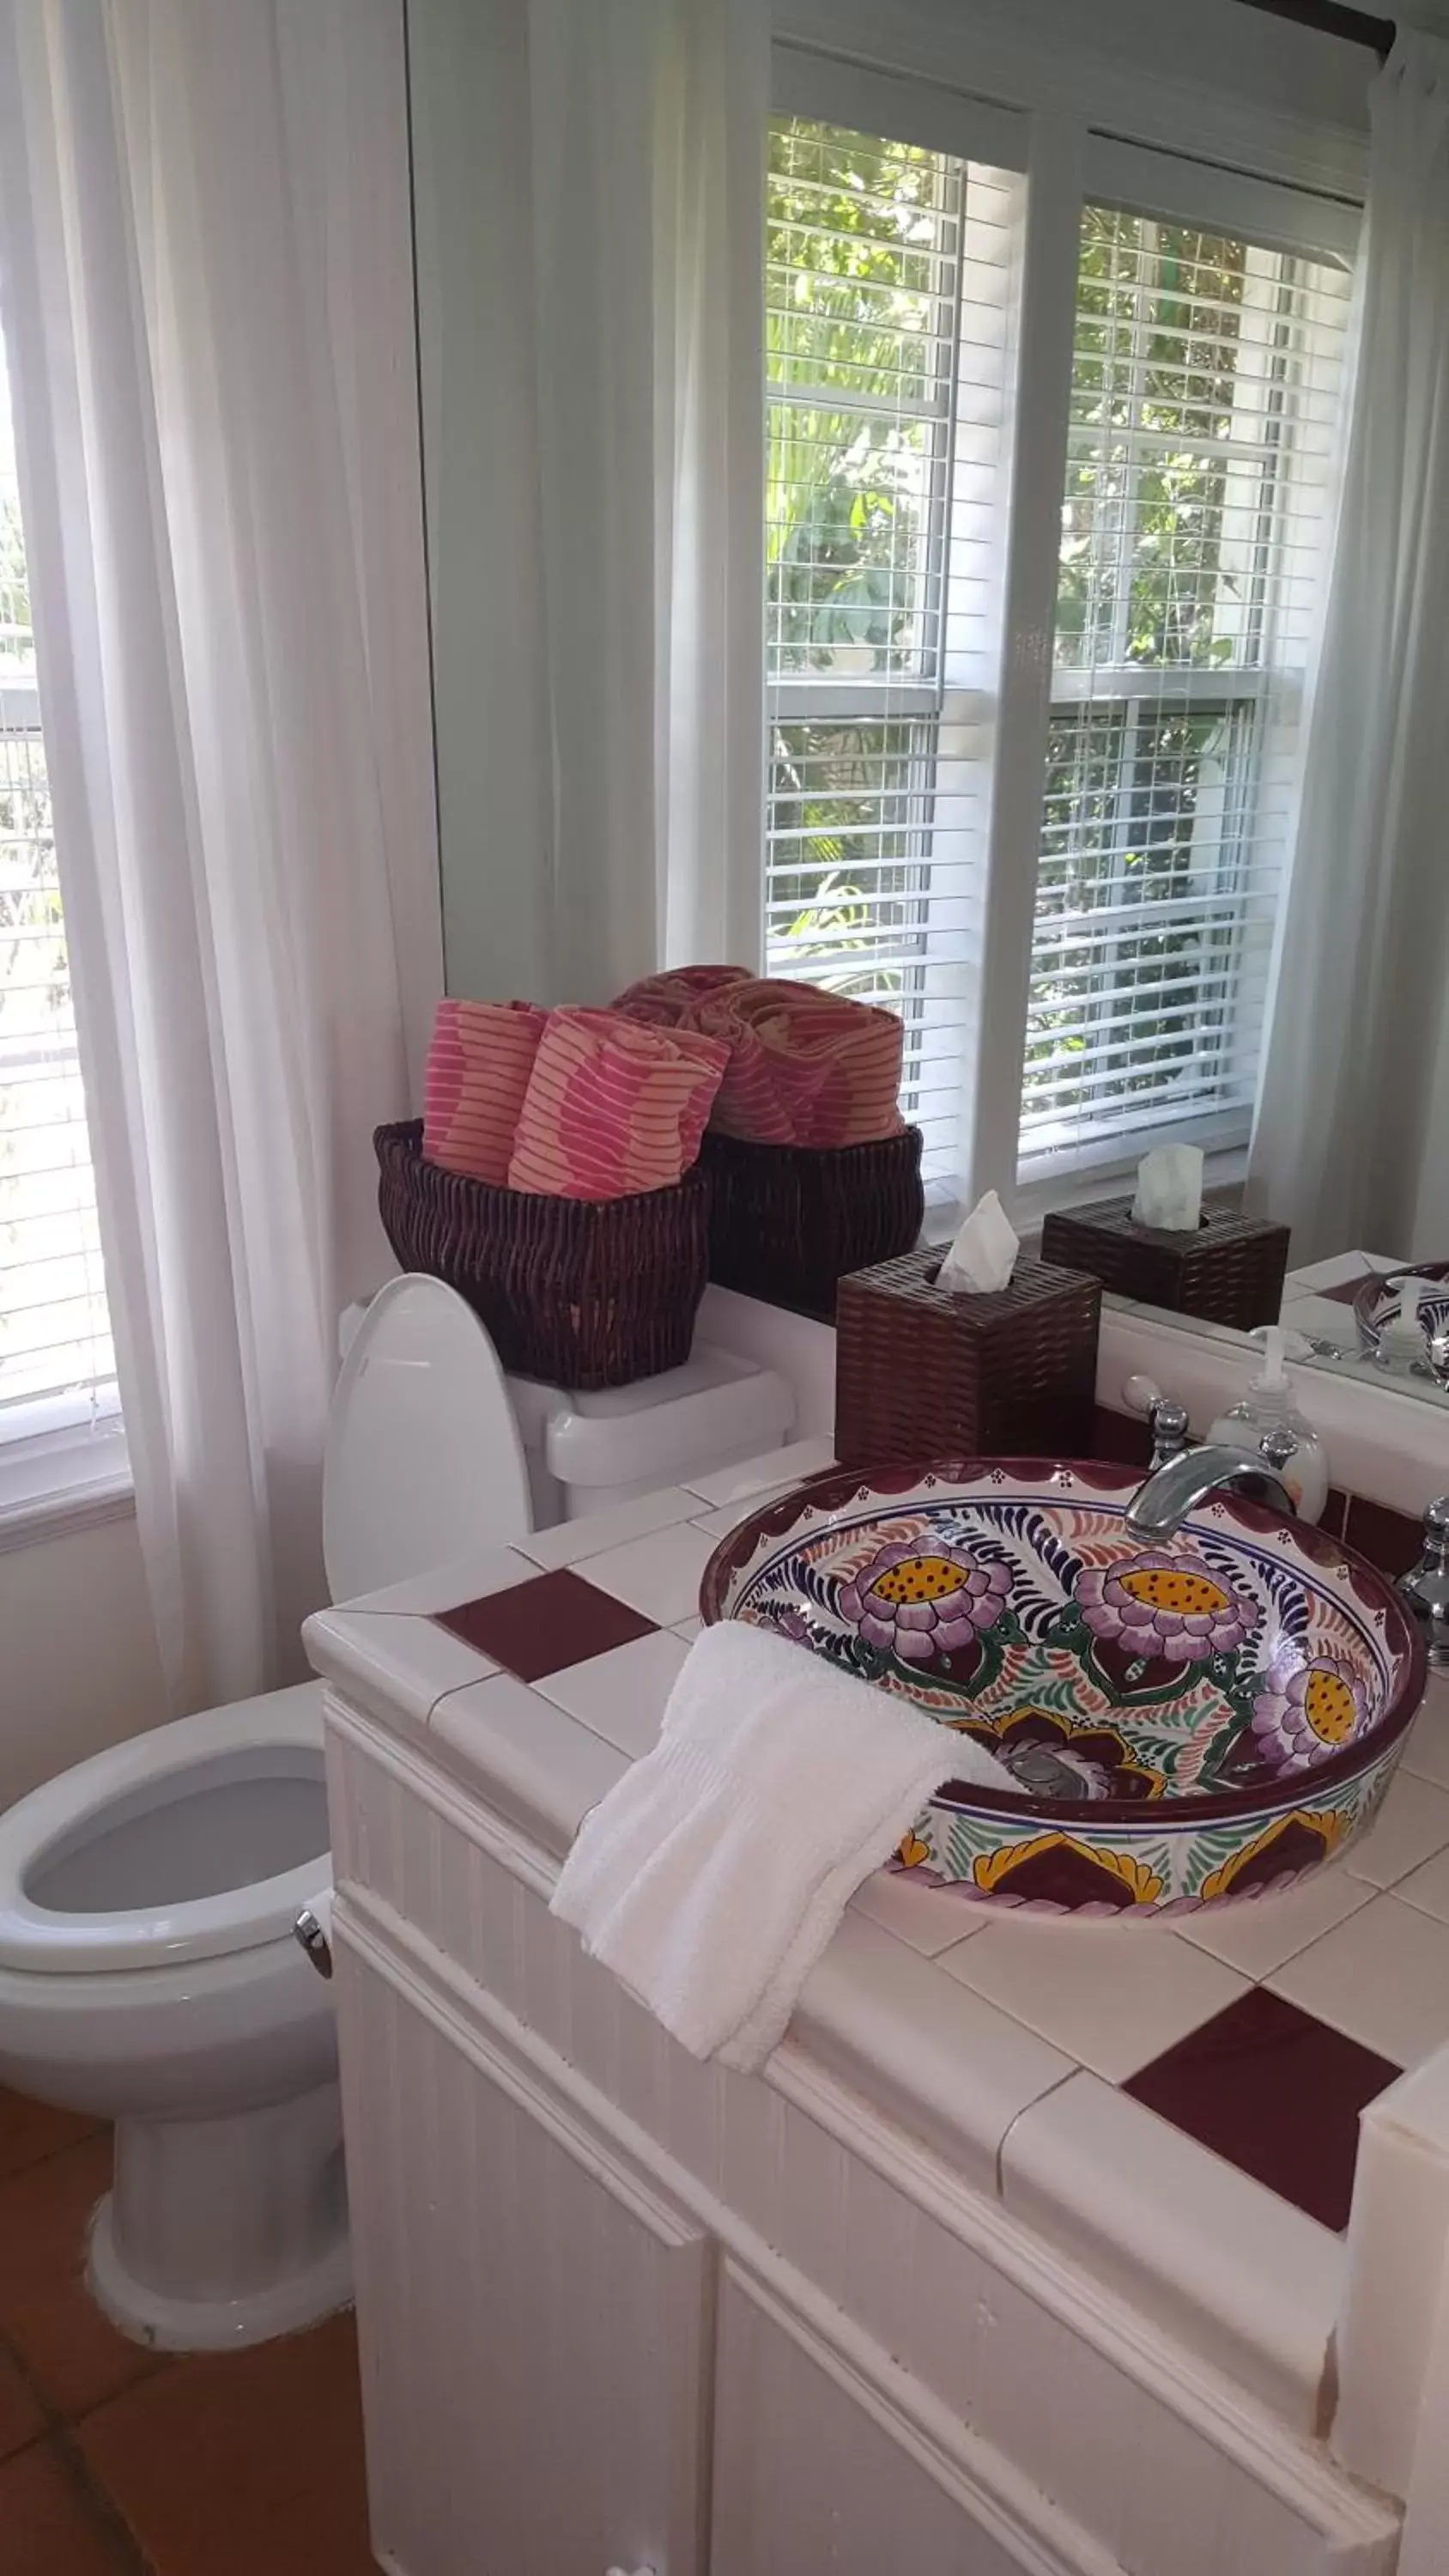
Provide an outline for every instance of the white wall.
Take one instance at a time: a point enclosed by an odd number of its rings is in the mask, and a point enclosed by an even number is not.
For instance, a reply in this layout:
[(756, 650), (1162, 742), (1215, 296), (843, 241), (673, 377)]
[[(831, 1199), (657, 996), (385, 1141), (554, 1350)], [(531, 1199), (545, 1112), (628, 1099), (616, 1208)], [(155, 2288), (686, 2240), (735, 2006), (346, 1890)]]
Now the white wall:
[(130, 1514), (0, 1551), (0, 1811), (31, 1788), (101, 1748), (142, 1731), (164, 1715), (159, 1665), (146, 1596), (136, 1523)]

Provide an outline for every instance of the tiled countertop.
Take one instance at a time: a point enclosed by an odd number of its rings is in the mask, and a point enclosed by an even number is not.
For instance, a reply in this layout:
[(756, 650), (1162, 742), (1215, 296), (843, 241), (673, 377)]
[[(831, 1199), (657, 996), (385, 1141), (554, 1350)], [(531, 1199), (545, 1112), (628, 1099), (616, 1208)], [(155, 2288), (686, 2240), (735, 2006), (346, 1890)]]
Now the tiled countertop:
[[(1362, 1843), (1299, 1890), (1202, 1910), (1170, 1924), (1009, 1916), (889, 1872), (865, 1883), (799, 2001), (790, 2040), (845, 2077), (1030, 2224), (1304, 2429), (1321, 2421), (1330, 2342), (1343, 2294), (1346, 2225), (1361, 2107), (1449, 2042), (1449, 1686), (1434, 1682), (1379, 1820)], [(766, 1497), (831, 1462), (818, 1440), (458, 1562), (307, 1623), (311, 1660), (357, 1704), (425, 1733), (440, 1761), (558, 1858), (585, 1812), (652, 1741), (693, 1633), (699, 1580), (717, 1540)]]

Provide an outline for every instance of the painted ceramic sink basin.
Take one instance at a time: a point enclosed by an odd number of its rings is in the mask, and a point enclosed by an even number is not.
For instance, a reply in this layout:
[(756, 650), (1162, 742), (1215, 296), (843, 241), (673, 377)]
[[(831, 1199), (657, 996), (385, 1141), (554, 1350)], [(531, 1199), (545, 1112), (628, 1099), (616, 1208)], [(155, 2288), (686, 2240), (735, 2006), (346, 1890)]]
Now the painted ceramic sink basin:
[(1368, 1826), (1391, 1777), (1426, 1683), (1423, 1640), (1392, 1586), (1342, 1544), (1232, 1494), (1212, 1495), (1165, 1547), (1135, 1544), (1124, 1525), (1137, 1471), (1098, 1462), (982, 1461), (860, 1473), (833, 1470), (765, 1507), (722, 1542), (703, 1577), (701, 1612), (772, 1626), (884, 1690), (905, 1695), (994, 1752), (1019, 1785), (1011, 1794), (951, 1780), (946, 1753), (942, 1787), (901, 1845), (893, 1867), (998, 1906), (1149, 1917), (1284, 1887), (1342, 1851)]

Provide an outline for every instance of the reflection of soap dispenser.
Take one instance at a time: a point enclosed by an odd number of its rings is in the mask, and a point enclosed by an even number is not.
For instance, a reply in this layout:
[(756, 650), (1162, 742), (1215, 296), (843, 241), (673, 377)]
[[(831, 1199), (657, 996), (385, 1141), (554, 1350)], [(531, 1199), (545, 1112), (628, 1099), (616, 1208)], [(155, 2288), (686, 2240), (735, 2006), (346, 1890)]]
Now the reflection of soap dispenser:
[(1326, 1454), (1316, 1429), (1296, 1407), (1284, 1364), (1285, 1334), (1280, 1326), (1269, 1326), (1253, 1337), (1263, 1344), (1262, 1370), (1250, 1377), (1243, 1398), (1211, 1424), (1207, 1439), (1256, 1448), (1266, 1430), (1283, 1427), (1292, 1432), (1299, 1446), (1284, 1468), (1284, 1479), (1302, 1519), (1317, 1523), (1326, 1505), (1329, 1482)]

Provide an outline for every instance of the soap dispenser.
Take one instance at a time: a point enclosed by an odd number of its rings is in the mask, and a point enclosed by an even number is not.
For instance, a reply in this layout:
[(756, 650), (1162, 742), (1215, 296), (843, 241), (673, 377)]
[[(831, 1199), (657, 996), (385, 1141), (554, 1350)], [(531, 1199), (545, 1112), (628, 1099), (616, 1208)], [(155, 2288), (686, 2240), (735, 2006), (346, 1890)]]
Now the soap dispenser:
[(1285, 1332), (1281, 1326), (1267, 1326), (1253, 1337), (1262, 1342), (1262, 1367), (1249, 1378), (1243, 1397), (1210, 1425), (1207, 1439), (1256, 1448), (1267, 1430), (1283, 1427), (1293, 1434), (1298, 1446), (1282, 1472), (1301, 1519), (1317, 1523), (1326, 1505), (1329, 1486), (1328, 1464), (1321, 1438), (1306, 1417), (1297, 1409), (1285, 1367)]

